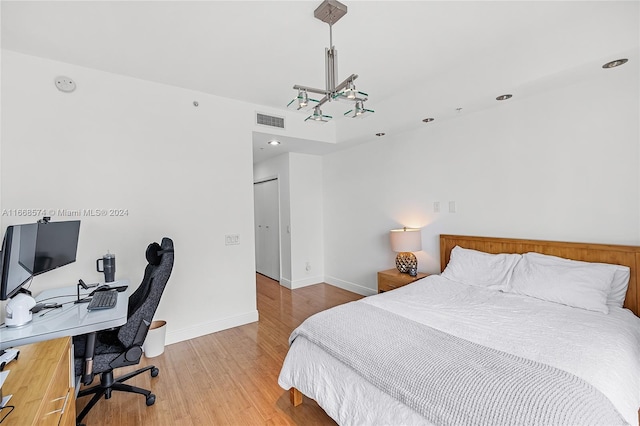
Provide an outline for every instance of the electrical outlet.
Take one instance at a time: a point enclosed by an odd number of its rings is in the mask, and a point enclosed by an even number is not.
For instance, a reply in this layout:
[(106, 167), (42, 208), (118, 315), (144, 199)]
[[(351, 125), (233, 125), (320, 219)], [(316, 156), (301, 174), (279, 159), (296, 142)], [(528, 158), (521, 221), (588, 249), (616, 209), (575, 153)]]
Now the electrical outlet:
[(433, 212), (435, 213), (439, 213), (440, 211), (440, 203), (439, 201), (435, 201), (434, 203), (433, 201)]
[(456, 202), (454, 201), (449, 201), (449, 213), (455, 213), (456, 211)]
[(225, 245), (239, 245), (240, 243), (238, 234), (227, 234), (229, 235), (225, 235)]
[(305, 266), (305, 270), (308, 272), (312, 271), (311, 270), (311, 266), (310, 262), (306, 262)]

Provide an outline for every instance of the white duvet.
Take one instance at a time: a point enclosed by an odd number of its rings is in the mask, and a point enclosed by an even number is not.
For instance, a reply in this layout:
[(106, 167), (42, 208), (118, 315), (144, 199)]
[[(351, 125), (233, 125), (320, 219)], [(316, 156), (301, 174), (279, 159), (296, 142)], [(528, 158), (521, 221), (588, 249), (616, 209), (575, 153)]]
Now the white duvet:
[[(365, 298), (355, 303), (368, 303), (473, 342), (551, 365), (576, 375), (589, 382), (609, 398), (628, 423), (637, 425), (640, 402), (640, 319), (626, 309), (611, 307), (608, 315), (538, 300), (529, 297), (464, 285), (433, 275), (397, 290)], [(289, 351), (279, 377), (279, 385), (285, 389), (295, 387), (318, 403), (335, 420), (341, 425), (426, 424), (426, 420), (408, 407), (383, 393), (352, 370), (303, 338), (297, 338)]]

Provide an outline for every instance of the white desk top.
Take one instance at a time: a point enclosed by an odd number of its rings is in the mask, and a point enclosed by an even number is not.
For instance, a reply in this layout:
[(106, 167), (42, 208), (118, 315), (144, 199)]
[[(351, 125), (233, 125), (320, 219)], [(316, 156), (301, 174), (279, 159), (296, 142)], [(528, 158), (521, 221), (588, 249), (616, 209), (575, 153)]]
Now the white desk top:
[[(0, 327), (0, 349), (28, 344), (51, 339), (68, 336), (74, 336), (116, 327), (127, 323), (128, 297), (133, 290), (130, 285), (126, 291), (118, 293), (118, 301), (116, 307), (109, 309), (87, 311), (87, 303), (74, 304), (65, 302), (74, 302), (77, 298), (77, 286), (71, 286), (43, 291), (35, 297), (37, 303), (43, 301), (50, 303), (65, 303), (62, 308), (44, 310), (34, 314), (32, 322), (21, 327), (11, 328), (4, 326)], [(108, 284), (112, 286), (129, 285), (129, 280), (119, 280)], [(80, 288), (80, 298), (88, 295), (94, 288), (86, 290)]]

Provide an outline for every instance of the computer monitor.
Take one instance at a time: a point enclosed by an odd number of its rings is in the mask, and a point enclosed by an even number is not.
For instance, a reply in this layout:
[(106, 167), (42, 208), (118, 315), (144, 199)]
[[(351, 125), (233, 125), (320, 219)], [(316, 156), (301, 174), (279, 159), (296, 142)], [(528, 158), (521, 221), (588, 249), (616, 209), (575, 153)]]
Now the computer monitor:
[(35, 259), (35, 249), (38, 224), (28, 224), (24, 225), (15, 225), (7, 227), (2, 244), (0, 283), (0, 300), (6, 300), (14, 296), (33, 275)]
[(37, 234), (34, 251), (35, 255), (33, 266), (33, 276), (38, 275), (71, 263), (76, 261), (77, 249), (79, 236), (80, 220), (75, 221), (53, 222), (42, 222), (38, 223)]
[(42, 222), (30, 224), (7, 226), (2, 246), (0, 282), (0, 300), (6, 300), (15, 295), (30, 278), (76, 261), (80, 221), (67, 221), (63, 222)]

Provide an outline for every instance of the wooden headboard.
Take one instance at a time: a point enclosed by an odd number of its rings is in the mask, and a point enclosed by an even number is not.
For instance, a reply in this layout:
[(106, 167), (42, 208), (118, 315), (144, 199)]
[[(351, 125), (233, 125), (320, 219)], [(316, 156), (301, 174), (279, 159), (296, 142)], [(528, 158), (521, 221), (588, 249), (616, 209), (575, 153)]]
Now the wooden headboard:
[(449, 262), (451, 250), (457, 245), (461, 247), (491, 253), (517, 253), (536, 252), (576, 260), (624, 265), (630, 268), (630, 278), (624, 306), (633, 312), (636, 316), (640, 316), (640, 295), (638, 288), (640, 277), (640, 246), (631, 246), (564, 242), (533, 240), (450, 235), (440, 235), (441, 272)]

